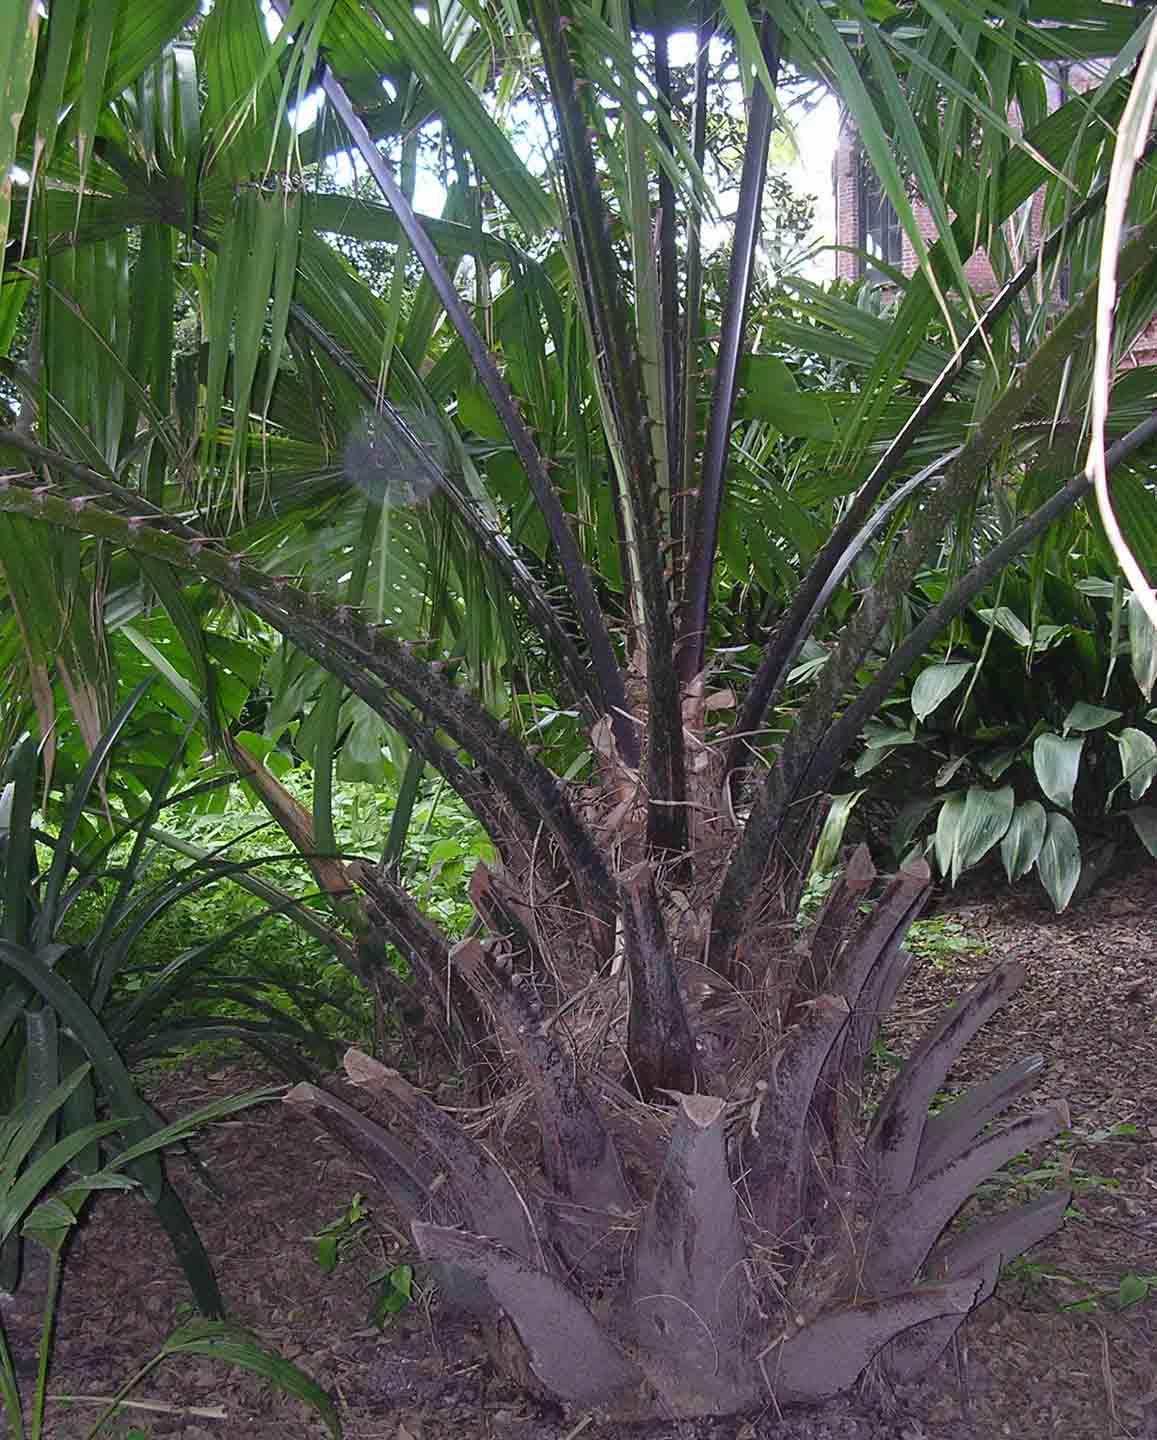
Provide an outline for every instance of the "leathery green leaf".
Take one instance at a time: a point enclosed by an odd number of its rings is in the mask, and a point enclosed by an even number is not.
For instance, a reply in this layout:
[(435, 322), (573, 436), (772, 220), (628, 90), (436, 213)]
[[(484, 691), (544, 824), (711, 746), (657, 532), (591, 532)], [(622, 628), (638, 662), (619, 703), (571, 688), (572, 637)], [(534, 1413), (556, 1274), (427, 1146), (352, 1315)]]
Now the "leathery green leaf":
[(1129, 819), (1138, 837), (1151, 855), (1157, 860), (1157, 809), (1150, 807), (1140, 807), (1128, 813)]
[(957, 689), (972, 668), (972, 662), (949, 662), (926, 667), (917, 678), (913, 686), (911, 697), (912, 710), (917, 719), (923, 721), (947, 698)]
[(1032, 800), (1017, 806), (1001, 843), (1001, 856), (1009, 882), (1014, 883), (1025, 875), (1036, 862), (1045, 838), (1047, 813), (1039, 802)]
[(1050, 812), (1047, 817), (1046, 832), (1036, 864), (1039, 876), (1058, 914), (1067, 908), (1077, 885), (1081, 871), (1080, 846), (1075, 828), (1067, 817), (1057, 812)]
[(1149, 619), (1136, 596), (1131, 594), (1128, 601), (1128, 625), (1131, 663), (1135, 679), (1147, 700), (1151, 699), (1157, 679), (1157, 630)]
[(954, 885), (960, 874), (978, 862), (1007, 832), (1014, 810), (1014, 791), (1009, 785), (992, 792), (979, 786), (970, 786), (957, 825), (952, 860), (951, 881)]
[(1074, 790), (1078, 775), (1084, 738), (1063, 739), (1052, 732), (1037, 736), (1033, 748), (1034, 772), (1042, 791), (1053, 803), (1066, 809), (1071, 809)]
[(951, 875), (958, 834), (966, 802), (966, 795), (962, 792), (955, 792), (947, 796), (940, 810), (935, 834), (934, 849), (937, 866), (943, 876)]
[(834, 797), (825, 820), (815, 851), (812, 863), (812, 872), (819, 874), (827, 873), (835, 868), (844, 834), (852, 812), (857, 802), (867, 792), (862, 789)]
[(1116, 737), (1119, 748), (1123, 775), (1122, 783), (1128, 782), (1131, 797), (1135, 802), (1143, 797), (1157, 774), (1157, 743), (1146, 733), (1133, 727), (1127, 727)]
[(740, 368), (740, 384), (744, 392), (737, 409), (741, 417), (767, 420), (785, 435), (828, 442), (834, 439), (835, 432), (830, 409), (819, 394), (800, 391), (787, 365), (777, 357), (765, 355), (751, 355), (743, 361)]
[(1070, 731), (1081, 733), (1097, 730), (1121, 717), (1121, 711), (1080, 701), (1073, 705), (1063, 721), (1062, 734), (1067, 737)]

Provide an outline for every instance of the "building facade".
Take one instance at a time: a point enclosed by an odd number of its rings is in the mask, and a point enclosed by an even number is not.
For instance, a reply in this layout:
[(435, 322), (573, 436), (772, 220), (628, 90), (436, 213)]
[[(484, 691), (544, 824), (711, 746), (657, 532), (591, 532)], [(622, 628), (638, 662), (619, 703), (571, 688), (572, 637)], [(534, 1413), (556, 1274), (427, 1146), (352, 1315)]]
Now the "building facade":
[[(853, 280), (868, 274), (887, 284), (887, 271), (877, 268), (876, 261), (908, 275), (916, 269), (917, 261), (911, 238), (904, 232), (858, 140), (854, 126), (845, 117), (833, 166), (838, 253), (835, 273), (840, 279)], [(1051, 112), (1073, 95), (1087, 92), (1100, 84), (1103, 66), (1056, 63), (1045, 68), (1046, 101)], [(981, 249), (966, 261), (965, 272), (970, 283), (980, 292), (995, 289), (996, 281), (988, 258)], [(1035, 198), (1020, 243), (1027, 259), (1041, 239), (1043, 196)], [(937, 226), (928, 208), (917, 201), (914, 208), (921, 235), (931, 245), (938, 237)]]
[[(837, 247), (836, 278), (851, 281), (866, 278), (884, 286), (894, 283), (894, 272), (909, 276), (917, 269), (917, 257), (911, 238), (904, 230), (860, 144), (854, 127), (845, 117), (833, 166)], [(1046, 90), (1050, 111), (1070, 97), (1097, 87), (1102, 77), (1099, 66), (1055, 65), (1046, 76)], [(1036, 251), (1043, 234), (1043, 194), (1037, 194), (1019, 227), (1019, 258), (1027, 261)], [(978, 249), (965, 263), (965, 275), (976, 292), (982, 295), (998, 288), (993, 268), (983, 249)], [(1157, 322), (1153, 323), (1122, 361), (1129, 365), (1157, 364)], [(928, 207), (917, 200), (913, 207), (920, 233), (929, 246), (938, 239), (938, 228)], [(1064, 276), (1059, 301), (1066, 300)]]
[[(895, 210), (884, 193), (850, 122), (844, 121), (833, 166), (837, 244), (836, 277), (850, 281), (866, 276), (887, 285), (889, 279), (886, 267), (910, 276), (917, 267), (916, 252), (910, 237), (903, 229)], [(996, 282), (987, 256), (980, 250), (967, 261), (965, 269), (969, 282), (980, 291), (995, 289)], [(935, 220), (927, 206), (918, 202), (913, 206), (921, 234), (930, 246), (939, 237)]]

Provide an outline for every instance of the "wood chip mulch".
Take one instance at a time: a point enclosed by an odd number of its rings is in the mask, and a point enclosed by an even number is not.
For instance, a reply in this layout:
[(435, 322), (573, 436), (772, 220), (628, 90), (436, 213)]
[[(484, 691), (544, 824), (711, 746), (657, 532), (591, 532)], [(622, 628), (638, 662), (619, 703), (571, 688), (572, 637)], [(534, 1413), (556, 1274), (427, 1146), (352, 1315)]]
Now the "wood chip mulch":
[[(1072, 1131), (1010, 1171), (980, 1205), (1033, 1196), (1054, 1181), (1074, 1187), (1074, 1215), (1061, 1233), (1006, 1271), (994, 1299), (976, 1314), (933, 1372), (918, 1384), (848, 1397), (819, 1411), (690, 1425), (606, 1426), (543, 1410), (494, 1378), (476, 1339), (439, 1325), (436, 1305), (416, 1304), (381, 1332), (368, 1323), (372, 1277), (406, 1257), (385, 1213), (375, 1213), (332, 1275), (315, 1263), (313, 1236), (371, 1185), (328, 1139), (275, 1104), (248, 1111), (207, 1131), (196, 1147), (201, 1167), (177, 1157), (170, 1167), (216, 1263), (234, 1318), (315, 1377), (336, 1398), (348, 1440), (568, 1440), (759, 1440), (978, 1440), (982, 1437), (1130, 1440), (1157, 1436), (1157, 866), (1141, 864), (1107, 882), (1074, 913), (1054, 917), (1044, 899), (1023, 891), (941, 897), (939, 909), (959, 919), (970, 950), (927, 955), (906, 987), (887, 1035), (888, 1046), (902, 1055), (943, 1004), (1002, 959), (1023, 962), (1028, 978), (1014, 1002), (980, 1034), (950, 1079), (955, 1086), (983, 1078), (1021, 1056), (1040, 1051), (1048, 1062), (1040, 1091), (1023, 1103), (1066, 1095), (1072, 1109)], [(107, 1197), (95, 1207), (70, 1256), (51, 1389), (56, 1396), (108, 1396), (189, 1313), (183, 1282), (144, 1202), (131, 1195)], [(153, 1409), (126, 1410), (102, 1434), (211, 1440), (312, 1440), (327, 1433), (320, 1423), (257, 1376), (199, 1359), (167, 1360), (132, 1397)], [(241, 1063), (167, 1073), (155, 1086), (154, 1101), (170, 1115), (264, 1080)], [(100, 1412), (96, 1405), (78, 1399), (52, 1402), (45, 1434), (59, 1440), (84, 1436)], [(34, 1328), (17, 1311), (5, 1319), (21, 1370), (33, 1364)]]

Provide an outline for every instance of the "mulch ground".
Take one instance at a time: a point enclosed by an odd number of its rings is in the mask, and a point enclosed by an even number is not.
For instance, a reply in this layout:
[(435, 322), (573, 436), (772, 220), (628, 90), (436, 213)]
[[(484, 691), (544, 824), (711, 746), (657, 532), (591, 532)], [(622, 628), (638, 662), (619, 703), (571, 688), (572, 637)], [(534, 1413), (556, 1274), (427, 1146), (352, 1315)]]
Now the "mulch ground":
[[(1157, 872), (1150, 864), (1113, 878), (1071, 915), (1054, 917), (1042, 898), (1005, 892), (940, 901), (976, 949), (934, 951), (910, 981), (887, 1035), (888, 1047), (902, 1054), (944, 1003), (1002, 959), (1022, 961), (1029, 978), (1014, 1002), (983, 1031), (951, 1078), (958, 1085), (982, 1078), (1023, 1055), (1042, 1051), (1049, 1065), (1037, 1099), (1065, 1094), (1073, 1111), (1070, 1136), (1032, 1157), (1026, 1180), (1009, 1174), (999, 1189), (1027, 1198), (1056, 1176), (1075, 1189), (1074, 1214), (1062, 1233), (1007, 1270), (995, 1297), (976, 1314), (933, 1372), (918, 1384), (857, 1394), (818, 1411), (694, 1425), (659, 1424), (642, 1431), (544, 1410), (495, 1378), (479, 1343), (467, 1332), (440, 1324), (436, 1300), (415, 1304), (380, 1331), (368, 1322), (373, 1277), (407, 1257), (384, 1212), (373, 1216), (331, 1275), (316, 1264), (313, 1237), (371, 1186), (355, 1165), (313, 1126), (275, 1104), (248, 1111), (207, 1131), (196, 1146), (200, 1167), (177, 1157), (170, 1169), (216, 1262), (233, 1317), (317, 1379), (335, 1397), (349, 1440), (450, 1440), (455, 1437), (501, 1437), (505, 1440), (752, 1440), (765, 1435), (790, 1440), (969, 1440), (973, 1437), (1157, 1437)], [(144, 1202), (129, 1194), (97, 1204), (71, 1250), (50, 1390), (56, 1397), (109, 1395), (189, 1313), (182, 1280)], [(102, 1434), (209, 1440), (311, 1440), (326, 1433), (321, 1423), (258, 1377), (198, 1358), (168, 1359), (133, 1395), (144, 1408), (124, 1411)], [(169, 1074), (152, 1096), (170, 1116), (262, 1081), (241, 1064)], [(63, 1440), (85, 1435), (100, 1409), (86, 1400), (54, 1400), (45, 1434)], [(30, 1365), (33, 1334), (15, 1314), (6, 1321), (22, 1369)], [(1126, 1276), (1152, 1280), (1147, 1297), (1120, 1304)]]

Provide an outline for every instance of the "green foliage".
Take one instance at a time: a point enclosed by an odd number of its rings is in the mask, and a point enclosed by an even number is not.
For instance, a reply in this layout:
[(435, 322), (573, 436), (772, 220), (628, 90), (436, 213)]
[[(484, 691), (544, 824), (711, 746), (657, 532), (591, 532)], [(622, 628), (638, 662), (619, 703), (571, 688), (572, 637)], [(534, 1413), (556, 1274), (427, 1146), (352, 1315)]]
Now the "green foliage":
[[(131, 923), (130, 896), (143, 853), (143, 832), (134, 843), (128, 863), (116, 877), (101, 929), (90, 944), (79, 948), (63, 939), (63, 923), (72, 902), (101, 875), (107, 844), (85, 863), (77, 855), (80, 821), (106, 764), (144, 691), (139, 686), (95, 744), (91, 758), (69, 796), (55, 834), (48, 836), (34, 828), (34, 796), (40, 774), (35, 747), (27, 740), (14, 752), (1, 807), (5, 812), (0, 840), (0, 1101), (12, 1117), (56, 1094), (62, 1075), (80, 1075), (60, 1116), (61, 1144), (71, 1144), (95, 1122), (101, 1105), (117, 1116), (125, 1152), (140, 1151), (133, 1170), (173, 1242), (202, 1312), (219, 1315), (222, 1305), (211, 1266), (181, 1202), (169, 1184), (148, 1139), (161, 1125), (137, 1091), (118, 1046), (120, 1025), (108, 1009), (109, 989), (123, 955), (111, 935), (117, 923)], [(98, 1162), (92, 1143), (83, 1142), (65, 1157), (84, 1150), (88, 1169)], [(19, 1254), (11, 1245), (4, 1256), (14, 1283)], [(50, 1147), (58, 1129), (54, 1110), (52, 1128), (44, 1143)], [(85, 1058), (92, 1071), (77, 1069)]]
[[(237, 1023), (236, 1040), (263, 1038), (249, 1022), (284, 1020), (297, 1049), (266, 1051), (276, 1063), (292, 1066), (293, 1053), (325, 1070), (336, 1064), (338, 1045), (367, 1044), (375, 1023), (372, 1000), (350, 968), (301, 926), (295, 913), (273, 914), (267, 900), (243, 890), (229, 873), (176, 900), (137, 938), (115, 994), (126, 1005), (158, 983), (174, 963), (173, 957), (192, 948), (212, 947), (195, 979), (172, 996), (186, 1023), (166, 1033), (182, 1054), (197, 1043), (198, 1024), (212, 1041), (229, 1040), (229, 1025)], [(478, 861), (493, 859), (493, 846), (458, 797), (437, 782), (422, 784), (409, 824), (400, 869), (425, 908), (451, 934), (461, 936), (473, 915), (463, 884)], [(212, 855), (216, 864), (238, 867), (305, 905), (317, 902), (300, 858), (277, 850), (277, 833), (241, 785), (212, 791), (210, 808), (195, 800), (175, 808), (165, 821), (169, 837), (193, 855)], [(333, 790), (332, 811), (337, 852), (347, 857), (374, 856), (381, 851), (398, 799), (391, 784), (337, 783)], [(168, 856), (156, 855), (152, 884), (182, 887), (204, 870), (204, 861), (183, 858), (170, 846)], [(282, 771), (282, 781), (292, 795), (308, 800), (312, 778), (308, 767)], [(91, 929), (96, 905), (92, 902), (76, 916), (78, 934)], [(140, 1056), (160, 1053), (157, 1043), (135, 1049)], [(392, 962), (404, 972), (404, 960), (395, 954)], [(214, 943), (228, 934), (228, 945)]]
[[(1076, 891), (1091, 849), (1137, 836), (1155, 856), (1149, 808), (1140, 804), (1157, 775), (1157, 741), (1146, 696), (1153, 629), (1117, 585), (1089, 576), (1076, 585), (1043, 572), (1030, 587), (1028, 574), (1013, 570), (1000, 583), (1003, 597), (1021, 596), (1034, 621), (1030, 629), (1013, 604), (977, 605), (906, 688), (888, 703), (888, 718), (869, 722), (855, 770), (858, 777), (881, 773), (875, 788), (900, 806), (890, 842), (897, 858), (917, 848), (933, 856), (942, 875), (952, 883), (998, 848), (1010, 883), (1035, 870), (1058, 912), (1066, 908)], [(925, 594), (936, 595), (945, 581), (931, 574), (921, 583)]]
[[(371, 1003), (352, 971), (298, 922), (296, 906), (316, 907), (316, 894), (303, 864), (238, 792), (221, 791), (227, 806), (219, 813), (201, 816), (179, 807), (166, 818), (165, 843), (154, 850), (147, 876), (141, 876), (141, 895), (171, 892), (174, 900), (131, 940), (109, 998), (116, 1015), (150, 1017), (148, 1030), (134, 1026), (125, 1039), (134, 1062), (170, 1054), (183, 1056), (202, 1045), (252, 1044), (276, 1065), (299, 1078), (313, 1067), (324, 1070), (334, 1065), (338, 1040), (363, 1041), (372, 1027)], [(104, 901), (96, 888), (79, 901), (69, 916), (68, 938), (84, 944), (99, 929)], [(250, 877), (271, 888), (273, 894), (252, 894), (237, 882)]]
[(169, 1358), (187, 1356), (201, 1357), (255, 1373), (284, 1393), (297, 1399), (315, 1411), (334, 1440), (340, 1440), (342, 1429), (332, 1398), (304, 1371), (261, 1343), (248, 1331), (227, 1322), (198, 1320), (174, 1330), (154, 1356), (125, 1382), (86, 1436), (86, 1440), (92, 1440), (119, 1414), (127, 1398), (156, 1367)]
[(414, 1301), (414, 1268), (406, 1263), (391, 1267), (374, 1277), (371, 1283), (379, 1287), (370, 1312), (370, 1321), (383, 1330), (394, 1316), (407, 1308)]
[[(4, 1218), (0, 1242), (23, 1220), (22, 1235), (51, 1251), (50, 1287), (41, 1347), (41, 1368), (31, 1421), (33, 1436), (41, 1433), (45, 1376), (62, 1247), (91, 1192), (142, 1185), (177, 1246), (201, 1307), (211, 1311), (220, 1305), (208, 1260), (155, 1160), (161, 1147), (184, 1140), (201, 1124), (270, 1094), (263, 1092), (210, 1107), (174, 1125), (163, 1128), (133, 1087), (117, 1049), (148, 1048), (141, 1014), (148, 1014), (149, 986), (133, 976), (119, 984), (131, 948), (123, 945), (124, 934), (140, 933), (162, 908), (157, 887), (145, 885), (146, 857), (141, 835), (124, 839), (115, 857), (106, 839), (79, 851), (74, 848), (92, 785), (140, 696), (132, 698), (62, 807), (63, 819), (55, 834), (32, 830), (34, 815), (29, 799), (37, 779), (36, 753), (27, 745), (14, 756), (15, 773), (6, 790), (0, 849), (4, 872), (2, 923), (7, 941), (0, 951), (11, 975), (3, 992), (7, 1029), (2, 1055), (9, 1110), (7, 1159), (0, 1180)], [(84, 1174), (33, 1209), (33, 1202), (66, 1164), (94, 1165), (100, 1144), (123, 1137), (103, 1169)], [(90, 1054), (93, 1064), (78, 1067), (51, 1093), (39, 1099), (69, 1055)], [(18, 1392), (4, 1387), (10, 1420), (22, 1435)], [(297, 1382), (270, 1357), (271, 1375), (293, 1388)], [(88, 935), (75, 934), (81, 905), (90, 910)], [(170, 968), (199, 951), (169, 950)], [(97, 1123), (96, 1116), (106, 1104), (113, 1116)], [(213, 942), (197, 949), (211, 955)], [(24, 1026), (16, 1026), (23, 1006)]]
[(334, 1270), (342, 1257), (362, 1234), (367, 1226), (369, 1212), (365, 1202), (365, 1196), (355, 1192), (347, 1209), (313, 1236), (315, 1261), (327, 1275)]
[[(369, 1237), (370, 1210), (362, 1194), (355, 1192), (347, 1209), (313, 1236), (316, 1262), (325, 1273), (331, 1273), (355, 1244)], [(392, 1265), (371, 1277), (368, 1283), (375, 1291), (369, 1317), (369, 1322), (383, 1329), (394, 1316), (409, 1306), (414, 1298), (414, 1271), (411, 1265), (404, 1263)]]
[[(679, 970), (705, 963), (732, 982), (777, 903), (789, 919), (810, 859), (808, 817), (867, 721), (866, 777), (896, 757), (934, 771), (903, 842), (928, 841), (952, 881), (1003, 842), (1010, 875), (1036, 868), (1060, 909), (1083, 873), (1080, 827), (1105, 813), (1149, 838), (1150, 718), (1117, 694), (1126, 644), (1143, 695), (1157, 678), (1157, 644), (1117, 596), (1111, 620), (1072, 606), (1074, 539), (960, 616), (967, 592), (1077, 495), (1075, 444), (1088, 424), (1090, 317), (1110, 150), (1145, 40), (1145, 11), (1095, 0), (1054, 11), (979, 5), (963, 27), (937, 3), (832, 12), (814, 0), (718, 6), (726, 73), (693, 103), (698, 120), (721, 94), (744, 117), (742, 145), (683, 132), (662, 44), (637, 39), (631, 4), (417, 6), (406, 0), (299, 0), (274, 36), (256, 0), (217, 0), (186, 34), (195, 3), (58, 3), (7, 22), (4, 235), (21, 234), (22, 273), (0, 316), (13, 418), (0, 455), (0, 668), (6, 683), (0, 753), (39, 733), (47, 792), (60, 715), (72, 715), (74, 754), (60, 756), (65, 814), (44, 803), (43, 842), (32, 837), (32, 781), (14, 784), (1, 956), (9, 972), (7, 1062), (14, 1104), (89, 1055), (107, 1109), (124, 1113), (126, 1155), (153, 1130), (124, 1062), (202, 1040), (243, 1037), (284, 1064), (329, 1064), (339, 1012), (362, 1022), (347, 977), (257, 935), (270, 911), (350, 963), (385, 914), (441, 1046), (497, 1102), (508, 1076), (472, 1062), (498, 1011), (481, 982), (482, 1025), (448, 957), (469, 916), (458, 889), (487, 848), (443, 797), (455, 787), (528, 890), (490, 896), (488, 965), (531, 916), (554, 981), (595, 1006), (621, 932), (632, 981), (624, 1058), (642, 1101), (718, 1080)], [(797, 76), (838, 91), (918, 261), (895, 295), (798, 283), (748, 326), (770, 136)], [(814, 1212), (811, 1082), (776, 1107), (767, 1230), (827, 1244), (832, 1227)], [(869, 1310), (833, 1293), (804, 1309), (836, 1327), (853, 1371), (886, 1339), (878, 1317), (910, 1329), (943, 1299), (906, 1288), (935, 1241), (916, 1254), (880, 1259)], [(159, 821), (179, 774), (216, 783), (218, 747), (266, 765), (246, 772), (324, 893), (240, 831), (192, 822), (235, 817), (223, 792)], [(763, 1387), (727, 1392), (764, 1339), (722, 1335), (703, 1371), (667, 1360), (645, 1372), (673, 1413), (763, 1401)], [(1124, 351), (1152, 319), (1157, 225), (1146, 175), (1118, 261), (1117, 346)], [(726, 775), (690, 685), (735, 638), (764, 674), (734, 711)], [(919, 623), (954, 626), (933, 673), (880, 722), (871, 677)], [(716, 826), (722, 784), (738, 836), (676, 934), (676, 856)], [(792, 1294), (775, 1318), (777, 1376), (797, 1357), (805, 1395), (855, 1381), (805, 1359), (819, 1329), (791, 1327)], [(158, 721), (115, 754), (108, 719), (141, 669), (156, 675)], [(589, 1090), (555, 1060), (516, 1044), (522, 1087), (555, 1094), (570, 1124)], [(1110, 61), (1096, 88), (1049, 111), (1040, 60)], [(1152, 540), (1150, 473), (1141, 460), (1113, 485), (1132, 541)], [(739, 167), (725, 285), (708, 236), (719, 218), (709, 175)], [(1022, 276), (981, 323), (965, 263), (982, 239), (997, 277)], [(1072, 222), (1063, 238), (1023, 266), (1010, 232), (1040, 211)], [(356, 151), (381, 198), (347, 200), (316, 180)], [(1115, 392), (1114, 438), (1154, 407), (1152, 373)], [(795, 716), (767, 719), (800, 652), (816, 681)], [(363, 840), (343, 782), (394, 788)], [(561, 1335), (601, 1336), (580, 1296), (559, 1290)], [(549, 1184), (577, 1206), (607, 1212), (591, 1176), (561, 1175)], [(825, 835), (821, 864), (832, 863), (855, 800), (850, 786)], [(465, 1242), (491, 1285), (503, 1264), (488, 1235)], [(352, 850), (382, 867), (348, 872), (370, 897), (350, 896), (338, 858)], [(610, 1147), (600, 1143), (615, 1211), (631, 1207)], [(783, 996), (759, 984), (758, 1004), (782, 1016), (798, 1002), (785, 973)], [(230, 1337), (200, 1334), (179, 1348), (240, 1356)], [(1046, 701), (1016, 702), (1053, 665), (1065, 668)], [(770, 733), (778, 754), (759, 795), (747, 790)], [(26, 299), (35, 300), (35, 343), (13, 347)], [(155, 1202), (167, 1193), (139, 1147), (133, 1161)], [(383, 1314), (410, 1293), (410, 1276), (392, 1271)], [(433, 178), (437, 216), (415, 214), (419, 182)], [(327, 110), (308, 125), (304, 102), (320, 77)], [(641, 932), (662, 939), (662, 966), (645, 959)], [(915, 205), (917, 189), (940, 234), (931, 241)], [(689, 1277), (674, 1301), (701, 1314)], [(517, 1129), (500, 1165), (529, 1152)], [(818, 622), (827, 653), (801, 651)], [(736, 1216), (723, 1248), (747, 1249)], [(636, 858), (637, 897), (618, 869)], [(1069, 671), (1097, 672), (1075, 696)], [(590, 779), (577, 797), (556, 780)]]
[(1005, 1275), (1021, 1284), (1035, 1288), (1046, 1282), (1054, 1282), (1089, 1292), (1077, 1299), (1061, 1303), (1059, 1307), (1062, 1311), (1081, 1313), (1096, 1312), (1103, 1304), (1112, 1309), (1125, 1309), (1144, 1302), (1157, 1293), (1157, 1276), (1130, 1271), (1122, 1276), (1116, 1287), (1110, 1288), (1095, 1284), (1087, 1277), (1075, 1275), (1048, 1264), (1028, 1261), (1021, 1257), (1005, 1267)]
[(942, 972), (949, 972), (954, 967), (958, 956), (981, 953), (985, 950), (984, 943), (968, 933), (966, 924), (951, 915), (937, 915), (918, 920), (910, 927), (906, 941), (907, 948), (920, 959), (925, 960)]
[(1096, 1188), (1112, 1190), (1120, 1188), (1120, 1180), (1069, 1164), (1067, 1158), (1049, 1159), (1034, 1164), (1028, 1156), (1020, 1158), (1005, 1169), (995, 1175), (992, 1182), (996, 1189), (1017, 1190), (1030, 1194), (1063, 1186), (1078, 1192)]
[(1074, 1164), (1074, 1151), (1089, 1150), (1106, 1144), (1140, 1140), (1145, 1137), (1138, 1126), (1130, 1122), (1122, 1122), (1088, 1133), (1064, 1131), (1057, 1137), (1054, 1153), (1042, 1158), (1025, 1153), (1017, 1156), (1005, 1167), (994, 1175), (988, 1186), (978, 1189), (978, 1194), (997, 1194), (1019, 1189), (1029, 1195), (1060, 1186), (1078, 1192), (1096, 1188), (1115, 1190), (1120, 1188), (1120, 1181), (1110, 1175), (1102, 1174)]
[[(72, 1103), (92, 1081), (93, 1066), (80, 1065), (42, 1098), (32, 1097), (21, 1107), (10, 1110), (0, 1123), (0, 1245), (20, 1236), (48, 1251), (48, 1272), (35, 1383), (27, 1405), (16, 1381), (16, 1371), (6, 1336), (0, 1330), (0, 1399), (11, 1433), (21, 1440), (39, 1440), (43, 1433), (46, 1389), (65, 1247), (90, 1198), (96, 1192), (148, 1187), (149, 1177), (140, 1162), (156, 1158), (165, 1147), (185, 1141), (204, 1125), (274, 1096), (274, 1091), (262, 1090), (213, 1103), (168, 1126), (155, 1128), (146, 1138), (112, 1153), (103, 1166), (90, 1171), (85, 1168), (114, 1134), (130, 1131), (131, 1116), (117, 1116), (78, 1126)], [(268, 1356), (275, 1368), (286, 1364)], [(59, 1125), (62, 1138), (52, 1143)]]
[(1125, 1308), (1143, 1302), (1148, 1299), (1151, 1293), (1157, 1294), (1157, 1275), (1151, 1274), (1143, 1275), (1131, 1272), (1123, 1276), (1119, 1284), (1116, 1299), (1119, 1308)]
[[(76, 786), (45, 809), (44, 824), (63, 814), (55, 832), (37, 830), (37, 854), (51, 862), (43, 872), (24, 861), (25, 890), (34, 920), (29, 931), (80, 1004), (91, 1008), (111, 1042), (132, 1060), (197, 1040), (196, 1006), (186, 1014), (181, 1008), (202, 993), (214, 993), (228, 978), (212, 968), (216, 958), (255, 929), (271, 913), (298, 906), (293, 898), (235, 908), (226, 900), (210, 926), (185, 926), (213, 886), (226, 888), (220, 874), (244, 880), (259, 866), (249, 858), (216, 867), (197, 861), (178, 870), (164, 864), (155, 823), (165, 805), (179, 756), (171, 756), (145, 811), (136, 810), (135, 820), (109, 825), (106, 818), (113, 787), (106, 783), (104, 814), (92, 804), (94, 785), (117, 739), (112, 735)], [(280, 1033), (291, 1034), (307, 1055), (326, 1035), (286, 1016), (268, 1015), (257, 987), (248, 1000), (252, 1040), (276, 1052)], [(173, 911), (184, 904), (186, 924), (175, 923)], [(139, 964), (142, 952), (155, 958), (152, 966)], [(135, 703), (135, 696), (122, 710), (122, 724)], [(35, 755), (21, 752), (35, 773)]]

